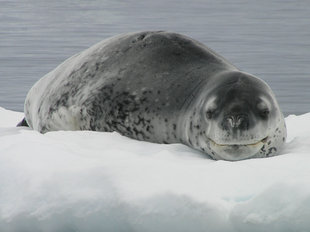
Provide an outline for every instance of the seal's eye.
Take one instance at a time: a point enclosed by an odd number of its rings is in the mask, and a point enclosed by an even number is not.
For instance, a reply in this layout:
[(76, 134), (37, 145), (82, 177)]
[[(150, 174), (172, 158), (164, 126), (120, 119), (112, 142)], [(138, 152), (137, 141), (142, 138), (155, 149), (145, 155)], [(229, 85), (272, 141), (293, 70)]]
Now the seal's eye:
[(261, 102), (257, 104), (257, 107), (259, 111), (260, 116), (263, 118), (267, 118), (270, 112), (270, 111), (267, 104), (265, 102)]
[(210, 109), (206, 111), (206, 115), (207, 119), (211, 119), (213, 116), (214, 112), (215, 111)]
[(206, 110), (205, 114), (207, 119), (210, 119), (214, 117), (216, 109), (217, 109), (216, 98), (217, 97), (211, 97), (208, 101), (206, 105), (205, 111)]
[(263, 118), (267, 118), (270, 112), (269, 109), (264, 109), (262, 110), (261, 110), (260, 114)]

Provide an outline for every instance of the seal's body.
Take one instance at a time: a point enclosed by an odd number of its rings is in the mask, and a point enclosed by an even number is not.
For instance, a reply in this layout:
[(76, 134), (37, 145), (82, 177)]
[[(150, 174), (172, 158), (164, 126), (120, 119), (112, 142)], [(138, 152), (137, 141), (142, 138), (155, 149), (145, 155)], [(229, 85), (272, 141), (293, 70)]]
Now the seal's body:
[(240, 71), (226, 60), (199, 42), (180, 34), (164, 32), (142, 32), (120, 35), (103, 41), (67, 60), (37, 82), (28, 94), (25, 103), (25, 117), (30, 127), (43, 133), (56, 130), (79, 130), (116, 131), (131, 138), (159, 143), (182, 143), (206, 153), (215, 159), (238, 160), (253, 157), (263, 157), (275, 154), (285, 141), (286, 131), (283, 116), (272, 92), (266, 83), (255, 77)]

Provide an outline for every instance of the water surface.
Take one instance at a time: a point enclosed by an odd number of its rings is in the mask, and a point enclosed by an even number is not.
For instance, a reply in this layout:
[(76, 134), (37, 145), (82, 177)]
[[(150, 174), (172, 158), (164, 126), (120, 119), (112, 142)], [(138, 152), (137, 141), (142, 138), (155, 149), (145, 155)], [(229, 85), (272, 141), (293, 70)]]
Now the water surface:
[(0, 0), (0, 106), (14, 110), (23, 111), (23, 104), (26, 94), (35, 81), (54, 68), (68, 57), (108, 37), (125, 32), (147, 30), (167, 30), (186, 34), (202, 42), (226, 58), (242, 70), (253, 74), (265, 80), (274, 91), (285, 115), (292, 114), (301, 114), (310, 111), (310, 2), (306, 0), (295, 1), (269, 0), (252, 1), (238, 0), (233, 1), (227, 0), (193, 0), (189, 1), (169, 0), (158, 0), (154, 1), (144, 0), (102, 0), (82, 1), (56, 0), (52, 1), (42, 0)]

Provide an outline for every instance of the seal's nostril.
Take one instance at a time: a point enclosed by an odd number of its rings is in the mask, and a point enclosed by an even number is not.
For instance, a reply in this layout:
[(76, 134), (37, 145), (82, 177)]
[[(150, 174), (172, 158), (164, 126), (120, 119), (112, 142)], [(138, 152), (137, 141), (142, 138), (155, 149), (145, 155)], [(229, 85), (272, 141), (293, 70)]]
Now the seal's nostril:
[(240, 124), (241, 124), (244, 118), (239, 118), (238, 120), (237, 118), (237, 123), (236, 123), (238, 127)]
[(225, 118), (226, 124), (229, 126), (227, 127), (233, 128), (246, 129), (244, 128), (248, 127), (248, 121), (246, 116), (244, 115), (232, 115)]
[(233, 129), (234, 125), (234, 121), (233, 117), (228, 117), (226, 120), (227, 120), (229, 124)]
[(230, 126), (230, 127), (235, 128), (239, 126), (241, 124), (242, 118), (239, 118), (235, 116), (230, 116), (226, 118), (228, 119), (227, 120)]

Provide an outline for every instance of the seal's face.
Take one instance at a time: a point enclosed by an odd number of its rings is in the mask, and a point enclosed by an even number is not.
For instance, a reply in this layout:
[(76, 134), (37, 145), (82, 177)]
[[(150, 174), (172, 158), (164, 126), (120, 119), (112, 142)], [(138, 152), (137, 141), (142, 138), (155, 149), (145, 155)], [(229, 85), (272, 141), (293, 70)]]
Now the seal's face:
[(231, 77), (221, 85), (213, 89), (208, 95), (200, 112), (201, 122), (203, 130), (203, 135), (200, 139), (200, 144), (214, 159), (235, 160), (240, 160), (255, 157), (264, 157), (269, 156), (276, 152), (285, 140), (286, 134), (285, 126), (282, 114), (279, 109), (278, 105), (268, 85), (259, 79), (253, 77), (249, 78), (247, 74), (241, 73), (233, 78)]

